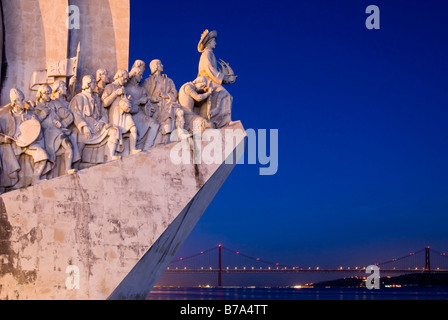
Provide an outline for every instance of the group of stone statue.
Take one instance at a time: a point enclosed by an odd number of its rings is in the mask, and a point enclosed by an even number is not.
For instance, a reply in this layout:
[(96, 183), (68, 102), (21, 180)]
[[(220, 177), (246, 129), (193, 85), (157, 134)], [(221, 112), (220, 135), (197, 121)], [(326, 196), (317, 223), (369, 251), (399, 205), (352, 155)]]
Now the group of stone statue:
[(34, 184), (41, 180), (53, 178), (65, 174), (69, 174), (82, 169), (150, 149), (156, 145), (169, 143), (171, 134), (180, 128), (179, 138), (186, 138), (193, 130), (193, 124), (200, 124), (201, 130), (224, 127), (231, 122), (232, 97), (223, 85), (235, 82), (236, 77), (228, 64), (221, 60), (219, 69), (213, 50), (216, 45), (217, 32), (205, 30), (198, 44), (198, 50), (201, 54), (197, 79), (185, 84), (177, 91), (173, 80), (163, 73), (163, 66), (161, 61), (157, 59), (150, 62), (151, 75), (141, 83), (145, 68), (145, 62), (137, 59), (130, 70), (118, 70), (111, 80), (108, 70), (98, 69), (95, 76), (87, 75), (82, 78), (82, 92), (76, 93), (76, 76), (71, 77), (68, 86), (64, 80), (57, 80), (51, 84), (43, 84), (38, 89), (35, 101), (26, 100), (24, 94), (17, 88), (10, 89), (10, 103), (0, 109), (0, 156), (1, 160), (0, 193)]

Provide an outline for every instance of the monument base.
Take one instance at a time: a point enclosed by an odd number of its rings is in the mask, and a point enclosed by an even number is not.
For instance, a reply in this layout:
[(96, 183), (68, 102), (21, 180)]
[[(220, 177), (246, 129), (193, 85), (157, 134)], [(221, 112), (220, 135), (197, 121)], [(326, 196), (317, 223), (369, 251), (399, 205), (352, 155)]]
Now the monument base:
[[(0, 299), (144, 299), (165, 269), (234, 167), (241, 153), (239, 146), (244, 145), (245, 133), (240, 121), (216, 131), (222, 140), (218, 145), (223, 155), (221, 163), (194, 164), (192, 158), (198, 150), (206, 150), (213, 141), (199, 141), (201, 148), (190, 149), (190, 163), (174, 164), (171, 159), (172, 151), (178, 144), (160, 145), (151, 150), (83, 170), (76, 173), (45, 181), (27, 188), (9, 192), (0, 196)], [(234, 146), (229, 147), (230, 140)]]

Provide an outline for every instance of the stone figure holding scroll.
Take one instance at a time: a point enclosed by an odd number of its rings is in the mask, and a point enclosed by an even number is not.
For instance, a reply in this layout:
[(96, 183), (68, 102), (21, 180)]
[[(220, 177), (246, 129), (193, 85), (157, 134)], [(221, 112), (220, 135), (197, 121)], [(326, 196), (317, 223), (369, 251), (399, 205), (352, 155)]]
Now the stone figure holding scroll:
[(202, 116), (210, 120), (217, 129), (228, 125), (231, 121), (231, 113), (233, 98), (227, 90), (223, 86), (223, 84), (230, 84), (235, 82), (236, 77), (228, 64), (221, 60), (221, 69), (218, 69), (216, 58), (213, 52), (216, 46), (217, 32), (205, 30), (201, 36), (201, 38), (198, 44), (198, 50), (201, 54), (198, 71), (198, 76), (203, 76), (207, 78), (208, 82), (208, 86), (214, 89), (213, 93), (211, 96), (203, 106), (201, 112)]
[(103, 107), (109, 109), (109, 119), (110, 123), (119, 128), (121, 134), (129, 133), (129, 150), (130, 154), (135, 154), (143, 150), (137, 148), (137, 128), (130, 112), (132, 111), (132, 105), (127, 96), (125, 86), (129, 80), (129, 76), (127, 70), (118, 70), (114, 77), (114, 81), (111, 84), (107, 85), (101, 98), (103, 103)]
[(109, 123), (107, 110), (102, 107), (101, 102), (96, 93), (96, 81), (90, 74), (83, 77), (82, 85), (83, 91), (75, 96), (70, 103), (71, 112), (73, 112), (75, 124), (79, 132), (78, 141), (82, 158), (83, 166), (89, 166), (121, 158), (115, 153), (119, 144), (122, 148), (120, 129), (114, 126)]
[[(56, 163), (57, 155), (63, 155), (65, 167), (65, 171), (68, 173), (73, 173), (74, 171), (72, 167), (73, 157), (73, 146), (69, 138), (71, 133), (69, 127), (73, 121), (73, 115), (71, 112), (60, 105), (59, 106), (53, 101), (51, 99), (52, 90), (50, 86), (46, 85), (41, 85), (38, 90), (35, 111), (38, 116), (42, 126), (45, 142), (45, 148), (52, 162)], [(57, 177), (59, 172), (55, 172)]]
[(153, 105), (150, 100), (149, 94), (146, 89), (140, 85), (143, 76), (144, 68), (144, 62), (142, 67), (142, 63), (136, 63), (142, 60), (137, 60), (133, 67), (129, 73), (129, 81), (126, 86), (126, 94), (131, 97), (132, 105), (131, 113), (137, 128), (138, 137), (137, 138), (137, 144), (140, 149), (147, 150), (153, 147), (160, 125), (153, 117), (157, 109), (157, 106)]
[(160, 124), (159, 135), (157, 139), (157, 143), (168, 143), (171, 132), (176, 129), (184, 129), (184, 118), (183, 111), (178, 102), (178, 94), (175, 86), (173, 80), (169, 78), (166, 74), (162, 74), (163, 70), (163, 64), (158, 58), (150, 62), (151, 75), (144, 81), (143, 86), (148, 92), (150, 96), (151, 102), (158, 106), (155, 118)]
[[(14, 179), (14, 174), (13, 170), (18, 172), (17, 180), (15, 184), (9, 187), (18, 188), (25, 187), (35, 183), (41, 180), (43, 175), (47, 174), (54, 167), (54, 162), (50, 159), (48, 154), (45, 149), (45, 142), (39, 118), (30, 104), (25, 102), (25, 98), (23, 93), (18, 89), (14, 88), (10, 90), (10, 99), (11, 103), (2, 108), (0, 115), (0, 126), (4, 139), (2, 144), (10, 144), (11, 149), (2, 147), (2, 151), (9, 149), (6, 154), (2, 154), (2, 161), (3, 169), (2, 176), (11, 177), (11, 183)], [(21, 155), (27, 155), (31, 157), (24, 157)]]

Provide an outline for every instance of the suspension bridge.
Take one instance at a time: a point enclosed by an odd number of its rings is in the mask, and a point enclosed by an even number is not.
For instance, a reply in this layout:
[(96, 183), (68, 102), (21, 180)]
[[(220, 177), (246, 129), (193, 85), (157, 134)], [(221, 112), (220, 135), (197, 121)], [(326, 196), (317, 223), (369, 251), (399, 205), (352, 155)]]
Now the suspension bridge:
[[(249, 273), (315, 273), (333, 273), (331, 272), (356, 273), (365, 272), (366, 266), (337, 267), (333, 268), (306, 267), (297, 265), (287, 265), (253, 256), (219, 245), (186, 257), (181, 257), (176, 259), (171, 262), (165, 272), (168, 274), (217, 274), (218, 278), (218, 286), (222, 286), (222, 274)], [(382, 273), (415, 273), (448, 272), (448, 254), (428, 247), (384, 262), (371, 264), (379, 267)]]

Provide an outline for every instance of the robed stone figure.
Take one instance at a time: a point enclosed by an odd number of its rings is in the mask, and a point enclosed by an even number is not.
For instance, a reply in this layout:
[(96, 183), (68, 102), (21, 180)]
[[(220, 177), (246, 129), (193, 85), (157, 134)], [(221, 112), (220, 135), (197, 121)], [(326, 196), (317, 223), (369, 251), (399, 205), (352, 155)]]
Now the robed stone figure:
[(71, 112), (73, 112), (75, 124), (79, 132), (78, 141), (82, 158), (82, 162), (84, 167), (113, 160), (120, 158), (116, 153), (117, 147), (121, 142), (120, 130), (109, 123), (107, 110), (102, 107), (101, 102), (96, 92), (96, 82), (90, 74), (83, 78), (82, 85), (83, 91), (75, 96), (70, 103)]
[(217, 129), (228, 125), (231, 121), (231, 113), (233, 98), (227, 90), (223, 86), (223, 84), (230, 84), (235, 82), (236, 77), (228, 64), (221, 62), (222, 68), (218, 69), (216, 58), (213, 52), (216, 46), (217, 32), (205, 30), (198, 44), (198, 50), (201, 54), (198, 70), (198, 77), (203, 76), (208, 80), (207, 86), (213, 88), (213, 92), (210, 97), (203, 106), (201, 110), (201, 116), (211, 121)]
[[(71, 112), (60, 105), (51, 100), (52, 88), (48, 85), (41, 85), (38, 90), (36, 105), (35, 109), (41, 123), (45, 140), (45, 148), (50, 158), (55, 164), (55, 168), (53, 168), (51, 178), (67, 173), (73, 173), (74, 171), (72, 167), (73, 159), (73, 146), (69, 138), (71, 133), (68, 128), (73, 121), (73, 116)], [(64, 162), (64, 166), (57, 160), (58, 156), (63, 156)], [(63, 171), (61, 167), (65, 167)]]
[(149, 94), (147, 90), (141, 86), (141, 81), (143, 76), (144, 68), (141, 63), (136, 63), (142, 60), (137, 60), (129, 73), (129, 81), (126, 86), (126, 93), (130, 96), (132, 104), (132, 108), (130, 112), (137, 128), (138, 137), (137, 142), (137, 147), (146, 150), (153, 148), (160, 124), (153, 118), (157, 110), (157, 106), (153, 105), (150, 100)]
[(11, 103), (0, 109), (0, 129), (2, 134), (0, 139), (1, 149), (1, 160), (2, 164), (1, 185), (2, 189), (26, 187), (39, 181), (53, 168), (54, 162), (50, 160), (49, 156), (45, 149), (45, 142), (39, 119), (31, 103), (25, 101), (24, 95), (19, 89), (13, 88), (10, 91), (10, 99)]
[(174, 82), (167, 75), (161, 73), (164, 71), (162, 62), (158, 59), (155, 59), (150, 62), (151, 75), (144, 81), (142, 86), (146, 89), (149, 94), (151, 103), (157, 105), (157, 110), (154, 118), (160, 123), (159, 134), (156, 139), (156, 143), (160, 143), (164, 144), (170, 142), (170, 134), (176, 129), (184, 129), (184, 125), (185, 123), (183, 111), (178, 102), (178, 94)]

